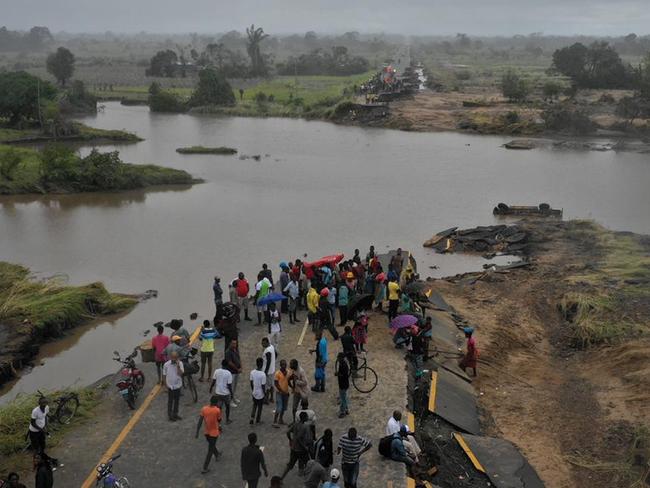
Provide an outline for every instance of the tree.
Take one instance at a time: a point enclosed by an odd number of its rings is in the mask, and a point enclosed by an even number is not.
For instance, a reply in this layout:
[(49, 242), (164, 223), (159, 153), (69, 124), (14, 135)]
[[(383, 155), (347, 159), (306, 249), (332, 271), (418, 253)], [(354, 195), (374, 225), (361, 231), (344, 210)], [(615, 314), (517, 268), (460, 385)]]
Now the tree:
[(54, 40), (49, 28), (42, 26), (33, 26), (30, 30), (26, 37), (26, 41), (31, 48), (37, 50), (43, 48), (46, 43)]
[(269, 35), (264, 33), (263, 28), (259, 27), (257, 29), (253, 23), (250, 28), (246, 28), (246, 32), (248, 37), (247, 48), (247, 52), (251, 60), (251, 76), (255, 77), (258, 76), (265, 76), (268, 70), (263, 56), (261, 52), (261, 42), (265, 39), (269, 37)]
[(525, 80), (521, 79), (517, 74), (512, 71), (508, 71), (502, 76), (501, 85), (502, 92), (504, 97), (508, 98), (509, 101), (514, 102), (520, 102), (525, 100), (530, 92), (529, 87)]
[(552, 68), (562, 74), (571, 78), (575, 81), (581, 80), (584, 76), (587, 57), (588, 52), (588, 48), (581, 43), (575, 43), (573, 45), (556, 50), (553, 55), (553, 59)]
[(37, 77), (22, 71), (18, 72), (0, 73), (0, 117), (8, 117), (11, 125), (17, 124), (21, 119), (34, 120), (40, 120), (40, 109), (47, 100), (54, 100), (57, 92), (54, 86), (48, 82), (41, 80)]
[(630, 84), (631, 76), (629, 67), (624, 64), (619, 55), (607, 42), (594, 42), (588, 48), (580, 43), (576, 43), (571, 46), (556, 50), (553, 55), (552, 69), (571, 78), (578, 87), (591, 88), (627, 88)]
[(549, 100), (552, 101), (558, 97), (562, 93), (563, 87), (560, 83), (553, 81), (547, 81), (543, 86), (542, 90), (543, 94), (545, 100)]
[(159, 51), (151, 58), (149, 67), (145, 71), (145, 76), (172, 77), (175, 75), (176, 65), (178, 61), (178, 57), (175, 51), (168, 49)]
[(17, 149), (12, 147), (7, 149), (6, 151), (0, 153), (0, 176), (4, 177), (5, 179), (10, 181), (12, 180), (16, 170), (20, 164), (22, 160), (20, 153)]
[(74, 72), (75, 57), (71, 51), (63, 47), (59, 47), (55, 53), (51, 53), (47, 58), (46, 63), (47, 71), (54, 76), (61, 86), (65, 86), (66, 81), (71, 78)]
[(230, 106), (235, 105), (235, 97), (231, 86), (225, 78), (216, 70), (212, 68), (205, 68), (199, 72), (199, 80), (196, 88), (189, 101), (189, 106), (194, 107), (207, 105)]

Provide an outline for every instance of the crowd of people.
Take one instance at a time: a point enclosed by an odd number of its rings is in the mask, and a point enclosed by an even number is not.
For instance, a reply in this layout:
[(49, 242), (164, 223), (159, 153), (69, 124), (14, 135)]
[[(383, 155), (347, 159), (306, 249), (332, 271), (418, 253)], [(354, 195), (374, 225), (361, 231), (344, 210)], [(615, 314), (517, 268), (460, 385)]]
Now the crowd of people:
[[(419, 327), (400, 328), (394, 336), (395, 347), (406, 347), (418, 370), (427, 357), (432, 322), (401, 289), (416, 277), (407, 257), (400, 249), (392, 256), (385, 271), (372, 245), (363, 260), (357, 248), (349, 261), (336, 257), (321, 263), (281, 262), (278, 280), (274, 282), (272, 270), (264, 263), (252, 288), (242, 272), (223, 289), (220, 276), (215, 277), (212, 286), (215, 309), (214, 320), (203, 320), (198, 337), (195, 341), (181, 319), (172, 319), (168, 325), (173, 332), (168, 336), (162, 323), (156, 324), (157, 334), (152, 339), (158, 380), (167, 390), (167, 417), (171, 423), (181, 420), (179, 406), (186, 375), (197, 374), (199, 383), (209, 382), (210, 402), (201, 409), (196, 428), (196, 438), (202, 430), (207, 443), (207, 450), (201, 473), (209, 472), (211, 462), (221, 455), (216, 445), (223, 426), (231, 423), (232, 409), (240, 406), (242, 395), (250, 394), (252, 401), (249, 422), (252, 427), (262, 424), (266, 405), (274, 406), (271, 427), (285, 428), (289, 442), (288, 459), (284, 472), (271, 478), (271, 487), (281, 487), (285, 476), (297, 465), (305, 487), (356, 488), (361, 457), (373, 444), (353, 427), (338, 439), (335, 450), (332, 430), (327, 428), (317, 437), (316, 412), (310, 408), (310, 395), (325, 392), (328, 385), (329, 343), (327, 335), (342, 345), (336, 357), (334, 373), (338, 390), (337, 417), (344, 418), (350, 414), (349, 390), (351, 377), (356, 374), (359, 354), (364, 353), (368, 338), (368, 308), (382, 312), (386, 300), (388, 322), (405, 313), (419, 315)], [(313, 383), (296, 357), (280, 357), (280, 349), (285, 350), (282, 341), (283, 320), (286, 316), (291, 324), (298, 323), (298, 310), (305, 310), (315, 341), (310, 353), (314, 356)], [(395, 410), (387, 423), (385, 437), (379, 440), (379, 452), (385, 457), (411, 466), (417, 464), (420, 450), (413, 433), (402, 422), (401, 412)], [(29, 431), (37, 469), (37, 488), (51, 488), (52, 460), (45, 453), (45, 434), (47, 430), (48, 399), (43, 399), (33, 411)], [(257, 444), (257, 433), (249, 432), (247, 445), (241, 450), (241, 475), (250, 488), (256, 488), (262, 475), (269, 476), (263, 452)], [(239, 325), (242, 320), (266, 328), (253, 366), (248, 372), (248, 381), (244, 387), (245, 368), (239, 350)], [(471, 329), (464, 330), (468, 339), (468, 350), (460, 367), (476, 369), (476, 348)], [(217, 340), (223, 340), (223, 359), (214, 362)], [(198, 314), (190, 314), (190, 323), (197, 323)], [(256, 312), (256, 321), (252, 318), (249, 309), (252, 305)], [(335, 469), (335, 455), (340, 455), (340, 466)], [(21, 487), (17, 480), (11, 486)]]

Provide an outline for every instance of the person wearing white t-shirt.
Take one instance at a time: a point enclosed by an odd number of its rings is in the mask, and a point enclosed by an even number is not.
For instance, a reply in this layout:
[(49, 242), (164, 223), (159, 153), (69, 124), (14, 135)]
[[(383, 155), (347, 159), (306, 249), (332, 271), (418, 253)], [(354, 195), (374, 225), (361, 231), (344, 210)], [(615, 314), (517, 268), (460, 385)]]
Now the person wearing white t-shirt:
[(263, 361), (262, 370), (267, 377), (266, 385), (269, 387), (266, 390), (267, 397), (264, 403), (273, 403), (273, 388), (270, 386), (274, 384), (274, 379), (276, 368), (276, 361), (277, 353), (275, 348), (266, 337), (262, 339), (263, 355), (262, 357)]
[(267, 377), (263, 370), (264, 360), (259, 356), (256, 360), (256, 369), (250, 372), (250, 383), (253, 401), (253, 406), (251, 414), (250, 423), (251, 425), (255, 423), (259, 424), (260, 422), (263, 405), (266, 394), (265, 389)]
[(32, 449), (34, 452), (39, 454), (44, 452), (46, 444), (46, 436), (47, 432), (49, 408), (47, 398), (41, 397), (39, 400), (39, 405), (32, 410), (29, 428), (29, 436)]
[(279, 346), (281, 331), (281, 318), (280, 313), (277, 309), (275, 303), (270, 303), (268, 313), (268, 334), (269, 340), (272, 345), (277, 348)]
[(168, 390), (168, 417), (170, 421), (182, 420), (182, 418), (178, 415), (180, 395), (182, 386), (182, 378), (184, 371), (183, 363), (178, 359), (179, 355), (177, 351), (173, 351), (170, 355), (170, 359), (163, 365), (163, 381), (166, 385)]
[[(402, 418), (402, 414), (399, 410), (395, 410), (392, 416), (388, 420), (385, 432), (386, 436), (400, 432), (401, 428), (405, 428), (408, 432), (408, 428), (401, 422)], [(409, 432), (407, 436), (403, 440), (404, 447), (409, 455), (416, 460), (421, 452), (420, 448), (412, 433)]]
[(213, 391), (217, 398), (217, 405), (223, 412), (225, 404), (226, 420), (227, 425), (231, 423), (230, 416), (230, 404), (233, 393), (232, 388), (233, 378), (232, 374), (228, 369), (228, 361), (223, 359), (220, 368), (216, 369), (213, 375), (213, 380), (210, 386), (210, 391)]

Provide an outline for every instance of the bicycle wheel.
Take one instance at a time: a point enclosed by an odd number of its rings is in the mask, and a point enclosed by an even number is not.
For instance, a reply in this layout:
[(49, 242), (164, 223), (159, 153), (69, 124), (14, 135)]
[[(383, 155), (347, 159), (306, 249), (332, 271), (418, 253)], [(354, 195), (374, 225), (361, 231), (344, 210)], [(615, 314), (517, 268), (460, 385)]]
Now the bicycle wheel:
[(79, 400), (77, 395), (70, 395), (62, 398), (56, 411), (56, 418), (59, 423), (65, 425), (69, 424), (75, 415), (79, 406)]
[(194, 403), (198, 403), (198, 392), (192, 376), (193, 375), (189, 375), (187, 378), (187, 385), (189, 390), (190, 390)]
[(358, 368), (356, 372), (357, 374), (352, 376), (352, 381), (354, 386), (359, 392), (364, 393), (369, 393), (374, 390), (377, 385), (378, 381), (378, 377), (376, 373), (373, 369), (365, 365)]

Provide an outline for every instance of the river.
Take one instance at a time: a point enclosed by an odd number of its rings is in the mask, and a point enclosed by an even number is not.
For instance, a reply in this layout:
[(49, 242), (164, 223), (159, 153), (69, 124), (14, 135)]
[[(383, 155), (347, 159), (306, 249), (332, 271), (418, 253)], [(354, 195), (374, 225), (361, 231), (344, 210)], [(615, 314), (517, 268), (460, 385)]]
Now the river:
[[(30, 266), (39, 277), (64, 272), (72, 284), (102, 280), (112, 291), (139, 293), (149, 289), (159, 290), (159, 297), (141, 304), (125, 316), (79, 328), (73, 335), (44, 347), (39, 366), (3, 390), (5, 400), (23, 391), (91, 382), (116, 369), (110, 358), (114, 349), (125, 351), (142, 341), (142, 335), (154, 322), (175, 317), (187, 318), (192, 311), (208, 317), (213, 313), (211, 283), (215, 273), (231, 280), (241, 270), (252, 280), (265, 261), (277, 276), (279, 261), (310, 254), (308, 259), (338, 252), (349, 254), (358, 246), (364, 255), (371, 243), (380, 251), (399, 246), (413, 251), (423, 277), (447, 275), (479, 268), (483, 259), (458, 256), (440, 257), (420, 247), (434, 232), (453, 226), (463, 227), (493, 223), (492, 208), (496, 203), (533, 204), (544, 202), (564, 209), (565, 218), (591, 218), (612, 229), (650, 233), (650, 156), (612, 152), (510, 151), (500, 147), (508, 138), (447, 133), (416, 133), (340, 126), (316, 121), (150, 114), (147, 107), (127, 107), (108, 102), (104, 111), (81, 120), (95, 127), (134, 131), (146, 141), (116, 148), (127, 162), (159, 164), (184, 169), (207, 182), (186, 189), (108, 194), (0, 198), (0, 259)], [(261, 161), (209, 155), (180, 155), (174, 151), (179, 146), (232, 146), (247, 155), (262, 155)]]

